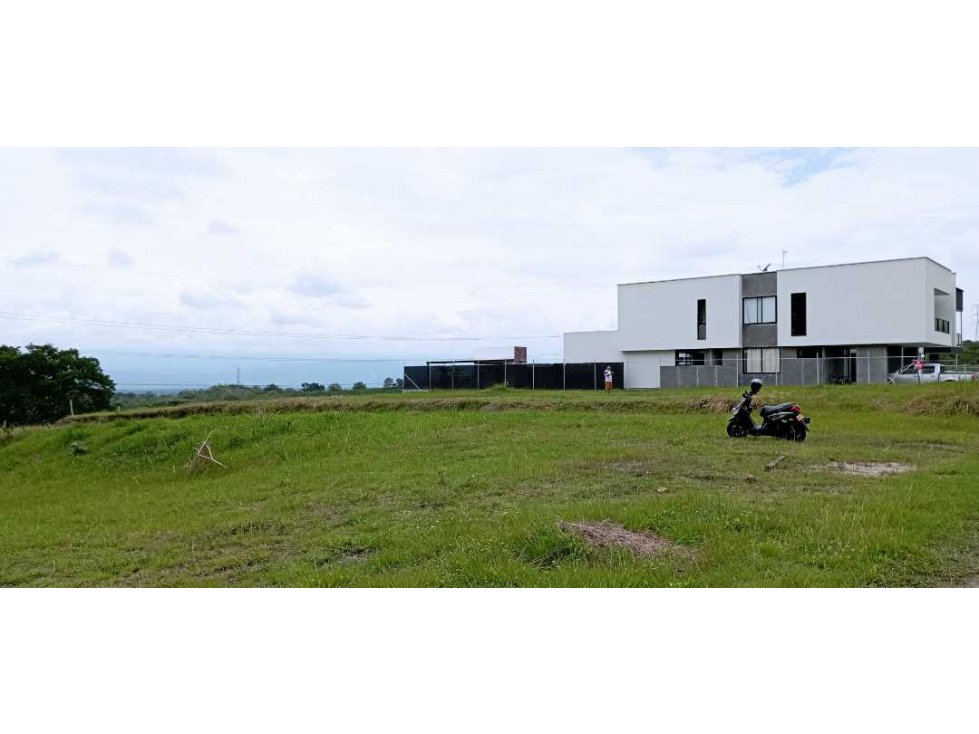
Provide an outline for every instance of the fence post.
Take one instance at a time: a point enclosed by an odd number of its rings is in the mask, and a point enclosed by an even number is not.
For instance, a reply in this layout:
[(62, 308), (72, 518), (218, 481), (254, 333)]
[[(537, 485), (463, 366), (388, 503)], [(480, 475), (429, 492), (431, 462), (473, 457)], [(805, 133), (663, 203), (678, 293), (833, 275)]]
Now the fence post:
[(593, 362), (593, 390), (597, 390), (597, 385), (598, 384), (597, 377), (597, 362)]
[(428, 390), (432, 390), (431, 369), (431, 365), (429, 362), (428, 367)]
[(506, 388), (507, 384), (507, 370), (506, 372), (507, 364), (507, 360), (504, 359), (504, 364), (503, 362), (504, 370), (504, 385)]
[(455, 361), (452, 361), (451, 366), (450, 378), (451, 386), (451, 390), (454, 391), (454, 381), (455, 365)]
[(532, 360), (532, 391), (535, 390), (535, 367), (536, 363), (535, 360)]
[(562, 384), (562, 390), (566, 390), (566, 361), (563, 361)]

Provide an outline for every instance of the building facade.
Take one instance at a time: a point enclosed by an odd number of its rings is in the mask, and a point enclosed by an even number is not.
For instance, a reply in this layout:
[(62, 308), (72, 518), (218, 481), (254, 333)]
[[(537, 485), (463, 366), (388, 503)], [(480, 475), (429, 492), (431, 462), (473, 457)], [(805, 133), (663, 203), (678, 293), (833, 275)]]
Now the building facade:
[(838, 382), (880, 382), (919, 354), (951, 351), (961, 343), (962, 290), (956, 288), (955, 273), (927, 257), (781, 270), (777, 271), (622, 284), (618, 286), (618, 329), (613, 331), (573, 332), (564, 334), (564, 359), (569, 362), (623, 362), (626, 388), (744, 384), (756, 377), (779, 384), (816, 384)]

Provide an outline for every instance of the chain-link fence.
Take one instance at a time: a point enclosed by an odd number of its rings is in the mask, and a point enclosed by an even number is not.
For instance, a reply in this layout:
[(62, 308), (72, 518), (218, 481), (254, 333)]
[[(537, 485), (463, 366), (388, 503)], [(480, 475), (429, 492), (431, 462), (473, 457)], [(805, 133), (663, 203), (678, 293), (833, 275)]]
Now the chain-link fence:
[(513, 388), (553, 390), (600, 390), (604, 388), (604, 372), (607, 366), (612, 370), (614, 388), (735, 387), (745, 385), (757, 377), (770, 385), (880, 384), (891, 382), (898, 384), (917, 384), (979, 381), (979, 364), (957, 364), (954, 358), (941, 362), (908, 360), (904, 357), (844, 355), (816, 357), (767, 357), (760, 362), (741, 357), (726, 357), (711, 361), (677, 364), (676, 360), (628, 356), (624, 362), (529, 363), (525, 364), (460, 362), (404, 366), (404, 390), (435, 390), (482, 389), (503, 385)]

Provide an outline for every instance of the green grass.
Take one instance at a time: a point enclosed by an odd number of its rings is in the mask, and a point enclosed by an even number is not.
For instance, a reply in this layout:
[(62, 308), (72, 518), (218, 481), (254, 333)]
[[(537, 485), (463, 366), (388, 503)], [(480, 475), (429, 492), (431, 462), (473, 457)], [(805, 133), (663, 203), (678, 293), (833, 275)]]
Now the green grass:
[[(813, 418), (813, 435), (802, 445), (759, 439), (732, 440), (725, 437), (723, 408), (738, 396), (734, 390), (677, 390), (648, 393), (555, 393), (512, 391), (331, 398), (188, 407), (191, 413), (164, 411), (86, 417), (61, 426), (0, 433), (0, 585), (15, 586), (254, 586), (376, 585), (477, 586), (875, 586), (959, 584), (979, 571), (979, 385), (766, 388), (766, 401), (796, 399)], [(663, 535), (691, 552), (650, 559), (594, 548), (558, 529), (558, 520), (607, 520)], [(828, 461), (897, 461), (916, 465), (914, 472), (880, 479), (842, 475), (822, 468)], [(195, 444), (211, 431), (215, 456), (229, 467), (186, 468)], [(787, 457), (771, 472), (764, 466), (779, 454)]]

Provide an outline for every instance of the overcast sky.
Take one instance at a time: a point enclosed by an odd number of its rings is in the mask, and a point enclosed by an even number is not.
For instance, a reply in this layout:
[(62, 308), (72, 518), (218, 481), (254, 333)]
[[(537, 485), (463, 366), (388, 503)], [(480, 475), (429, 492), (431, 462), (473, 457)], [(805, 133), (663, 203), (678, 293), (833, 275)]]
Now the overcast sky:
[[(478, 346), (525, 344), (537, 361), (561, 360), (561, 332), (616, 327), (615, 283), (755, 270), (768, 263), (790, 267), (927, 255), (958, 272), (958, 285), (966, 290), (966, 336), (972, 337), (971, 304), (979, 301), (979, 149), (638, 150), (634, 149), (108, 149), (94, 150), (0, 149), (0, 344), (52, 343), (98, 356), (120, 384), (232, 382), (240, 366), (244, 383), (375, 380), (397, 375), (400, 359), (467, 356)], [(249, 334), (111, 327), (91, 320), (264, 333)], [(326, 359), (391, 359), (390, 363), (273, 362), (244, 359), (269, 356)], [(131, 356), (150, 353), (191, 354), (232, 357), (201, 360)], [(441, 338), (437, 341), (398, 341), (405, 336)]]

